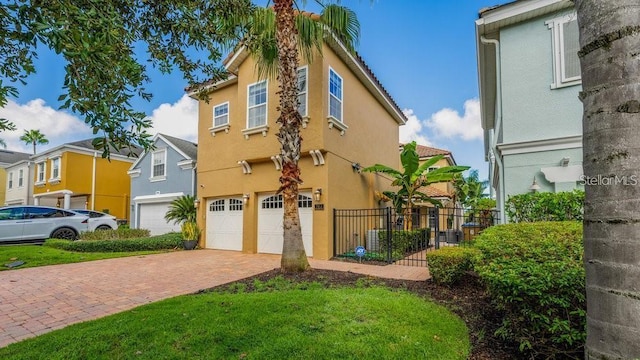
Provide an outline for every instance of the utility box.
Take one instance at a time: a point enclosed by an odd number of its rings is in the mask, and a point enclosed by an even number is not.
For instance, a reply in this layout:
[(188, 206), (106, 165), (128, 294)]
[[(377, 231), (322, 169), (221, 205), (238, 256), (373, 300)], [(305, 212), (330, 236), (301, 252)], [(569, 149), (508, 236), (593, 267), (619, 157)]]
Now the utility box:
[(464, 236), (464, 241), (470, 241), (474, 239), (479, 233), (483, 228), (480, 224), (474, 222), (470, 222), (462, 225), (463, 232)]

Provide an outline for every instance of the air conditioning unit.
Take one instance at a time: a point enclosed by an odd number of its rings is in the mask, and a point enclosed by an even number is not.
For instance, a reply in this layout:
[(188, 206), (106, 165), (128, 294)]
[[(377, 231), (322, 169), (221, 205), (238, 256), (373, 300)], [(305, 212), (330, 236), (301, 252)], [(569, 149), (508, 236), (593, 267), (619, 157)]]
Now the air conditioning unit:
[(367, 232), (366, 243), (366, 247), (367, 251), (371, 252), (372, 251), (379, 251), (379, 230), (374, 229), (372, 230), (368, 230)]

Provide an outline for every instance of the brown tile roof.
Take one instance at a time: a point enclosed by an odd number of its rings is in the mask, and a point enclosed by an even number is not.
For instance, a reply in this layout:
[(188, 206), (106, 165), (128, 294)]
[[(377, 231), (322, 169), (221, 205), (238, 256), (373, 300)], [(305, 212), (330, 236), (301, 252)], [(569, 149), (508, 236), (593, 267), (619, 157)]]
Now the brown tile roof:
[(422, 191), (427, 194), (429, 197), (436, 198), (441, 198), (443, 197), (450, 198), (453, 196), (452, 195), (433, 186), (429, 185)]
[[(418, 154), (420, 158), (424, 158), (431, 157), (438, 155), (451, 155), (451, 152), (449, 150), (441, 149), (436, 148), (427, 146), (419, 145), (419, 143), (416, 147), (416, 151)], [(400, 144), (400, 150), (401, 152), (404, 145), (405, 144)]]

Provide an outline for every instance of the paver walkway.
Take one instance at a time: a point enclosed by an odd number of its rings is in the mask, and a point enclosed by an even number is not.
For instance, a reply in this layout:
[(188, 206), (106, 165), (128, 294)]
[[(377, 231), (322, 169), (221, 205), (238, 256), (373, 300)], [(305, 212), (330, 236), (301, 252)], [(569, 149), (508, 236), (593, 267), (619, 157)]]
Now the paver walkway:
[[(279, 267), (280, 255), (254, 254), (212, 250), (200, 250), (102, 260), (80, 263), (48, 266), (0, 272), (0, 347), (76, 323), (91, 320), (133, 308), (148, 303), (209, 288), (255, 275)], [(309, 259), (312, 268), (347, 271), (381, 277), (411, 280), (425, 280), (429, 277), (428, 268), (398, 266), (379, 266)]]

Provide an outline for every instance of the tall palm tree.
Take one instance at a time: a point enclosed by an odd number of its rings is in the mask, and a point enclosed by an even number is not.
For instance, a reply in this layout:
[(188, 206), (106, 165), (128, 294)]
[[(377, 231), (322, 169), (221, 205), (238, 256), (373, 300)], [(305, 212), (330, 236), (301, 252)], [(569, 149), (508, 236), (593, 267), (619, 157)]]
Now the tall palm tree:
[[(640, 133), (638, 129), (640, 122), (640, 68), (638, 62), (638, 45), (640, 41), (640, 6), (637, 0), (575, 0), (580, 34), (580, 51), (582, 86), (580, 97), (583, 103), (583, 161), (585, 181), (584, 231), (587, 307), (587, 338), (585, 352), (585, 359), (640, 359), (640, 290), (637, 282), (640, 271), (640, 179)], [(605, 184), (599, 182), (603, 177), (610, 181)]]
[[(348, 50), (353, 50), (359, 36), (359, 24), (354, 13), (347, 8), (334, 4), (323, 5), (322, 14), (312, 14), (293, 9), (298, 4), (293, 0), (274, 0), (272, 8), (256, 8), (248, 18), (240, 20), (241, 37), (242, 43), (256, 60), (259, 76), (277, 77), (279, 88), (279, 115), (277, 122), (280, 126), (277, 136), (281, 146), (281, 154), (283, 161), (279, 191), (283, 196), (284, 215), (283, 220), (283, 248), (281, 260), (281, 268), (283, 272), (299, 272), (308, 269), (309, 265), (303, 243), (298, 207), (298, 184), (302, 183), (299, 165), (301, 140), (300, 129), (302, 118), (297, 110), (298, 104), (297, 72), (299, 53), (308, 62), (312, 62), (315, 57), (321, 55), (323, 41), (334, 41), (332, 35), (341, 42)], [(232, 21), (239, 21), (235, 17)]]
[(468, 166), (451, 166), (441, 167), (431, 171), (427, 170), (443, 158), (442, 155), (435, 156), (426, 161), (422, 164), (419, 164), (419, 156), (416, 150), (417, 145), (415, 141), (404, 146), (400, 156), (401, 163), (403, 168), (401, 171), (385, 165), (377, 164), (363, 169), (364, 172), (380, 172), (389, 175), (393, 178), (391, 185), (401, 188), (396, 192), (391, 192), (385, 191), (384, 194), (392, 199), (397, 213), (399, 214), (403, 213), (406, 220), (405, 225), (407, 229), (412, 229), (412, 210), (416, 201), (425, 202), (429, 202), (435, 205), (441, 205), (439, 201), (430, 197), (426, 194), (420, 191), (421, 188), (434, 183), (452, 181), (456, 175), (468, 169)]
[(28, 145), (29, 144), (33, 144), (33, 154), (36, 155), (36, 145), (39, 144), (43, 145), (49, 143), (48, 139), (46, 139), (45, 135), (40, 132), (40, 130), (34, 129), (30, 130), (25, 130), (24, 134), (19, 139), (24, 142)]

